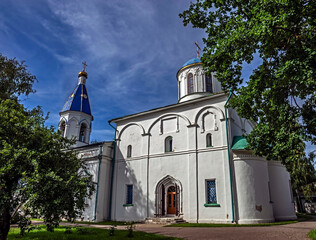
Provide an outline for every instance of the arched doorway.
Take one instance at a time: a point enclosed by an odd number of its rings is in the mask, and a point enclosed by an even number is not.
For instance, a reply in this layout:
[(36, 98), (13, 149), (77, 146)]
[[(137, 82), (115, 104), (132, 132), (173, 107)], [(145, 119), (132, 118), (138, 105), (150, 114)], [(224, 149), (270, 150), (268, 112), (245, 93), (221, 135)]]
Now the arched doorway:
[(155, 193), (156, 197), (155, 201), (156, 209), (156, 214), (155, 212), (156, 217), (167, 216), (177, 216), (182, 215), (182, 187), (181, 182), (170, 176), (166, 176), (166, 177), (159, 181), (156, 187), (156, 191)]

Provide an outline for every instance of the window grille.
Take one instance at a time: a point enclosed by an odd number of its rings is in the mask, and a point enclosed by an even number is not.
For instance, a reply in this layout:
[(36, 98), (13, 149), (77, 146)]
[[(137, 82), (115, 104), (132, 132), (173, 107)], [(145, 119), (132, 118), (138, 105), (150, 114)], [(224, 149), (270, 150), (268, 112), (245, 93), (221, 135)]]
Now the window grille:
[(207, 189), (207, 204), (217, 203), (216, 192), (216, 184), (215, 180), (208, 180), (206, 181)]
[(127, 185), (127, 193), (126, 200), (126, 204), (133, 204), (133, 185)]

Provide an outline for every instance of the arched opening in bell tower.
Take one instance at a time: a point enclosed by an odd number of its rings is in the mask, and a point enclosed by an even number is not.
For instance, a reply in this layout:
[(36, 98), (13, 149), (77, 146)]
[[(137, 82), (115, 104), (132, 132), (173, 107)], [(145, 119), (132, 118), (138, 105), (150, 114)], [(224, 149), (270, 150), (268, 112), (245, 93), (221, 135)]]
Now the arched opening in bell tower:
[(62, 136), (65, 137), (65, 131), (66, 125), (65, 121), (62, 121), (59, 125), (59, 129), (61, 133)]
[(84, 123), (82, 123), (80, 129), (79, 137), (79, 141), (84, 142), (86, 142), (87, 129), (87, 125)]

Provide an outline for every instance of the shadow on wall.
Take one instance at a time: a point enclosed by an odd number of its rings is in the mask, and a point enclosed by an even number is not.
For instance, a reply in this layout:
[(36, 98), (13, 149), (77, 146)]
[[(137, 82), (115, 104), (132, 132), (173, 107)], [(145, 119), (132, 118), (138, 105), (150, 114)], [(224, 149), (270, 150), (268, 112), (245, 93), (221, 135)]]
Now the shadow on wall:
[[(140, 159), (134, 160), (131, 158), (127, 160), (122, 157), (123, 155), (118, 148), (118, 158), (116, 164), (116, 176), (115, 180), (116, 184), (116, 191), (114, 201), (115, 208), (114, 213), (114, 219), (118, 221), (144, 221), (148, 216), (152, 215), (155, 211), (154, 206), (154, 202), (147, 198), (147, 158)], [(132, 199), (132, 204), (128, 204), (130, 203), (128, 186), (132, 185), (133, 190)], [(154, 194), (154, 189), (148, 193), (150, 193)]]

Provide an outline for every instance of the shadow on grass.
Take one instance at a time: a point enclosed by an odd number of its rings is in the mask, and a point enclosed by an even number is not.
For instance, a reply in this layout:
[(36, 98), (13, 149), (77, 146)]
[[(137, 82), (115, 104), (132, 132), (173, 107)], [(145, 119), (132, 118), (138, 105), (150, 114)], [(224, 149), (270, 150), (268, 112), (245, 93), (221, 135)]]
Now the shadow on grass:
[[(111, 240), (124, 239), (130, 239), (128, 236), (128, 231), (124, 230), (115, 230), (114, 236), (109, 237), (109, 230), (93, 228), (78, 227), (74, 228), (70, 228), (65, 226), (61, 226), (57, 228), (56, 227), (54, 232), (47, 232), (45, 226), (40, 226), (38, 230), (35, 230), (25, 234), (25, 236), (20, 236), (20, 230), (16, 228), (11, 228), (8, 236), (8, 240), (18, 239), (29, 240), (33, 239), (34, 240), (79, 240), (102, 240), (110, 238)], [(175, 240), (180, 238), (175, 238), (169, 237), (148, 233), (143, 232), (135, 231), (133, 235), (134, 235), (133, 239), (142, 239), (149, 240), (162, 239), (167, 240), (165, 239)]]
[[(111, 221), (96, 222), (80, 221), (71, 222), (67, 221), (62, 221), (62, 223), (71, 223), (80, 224), (97, 225), (115, 225), (119, 226), (128, 224), (127, 222)], [(43, 219), (38, 219), (32, 218), (31, 221), (34, 221), (43, 222)]]

